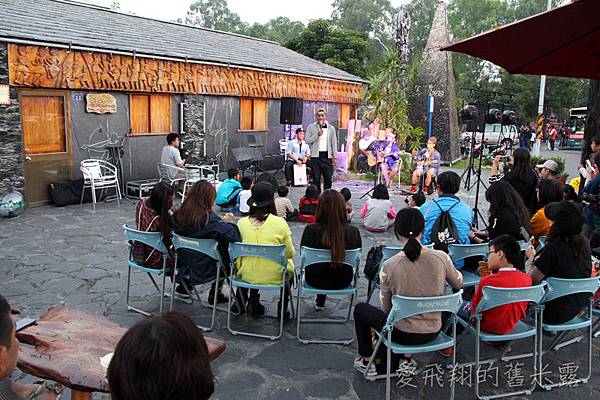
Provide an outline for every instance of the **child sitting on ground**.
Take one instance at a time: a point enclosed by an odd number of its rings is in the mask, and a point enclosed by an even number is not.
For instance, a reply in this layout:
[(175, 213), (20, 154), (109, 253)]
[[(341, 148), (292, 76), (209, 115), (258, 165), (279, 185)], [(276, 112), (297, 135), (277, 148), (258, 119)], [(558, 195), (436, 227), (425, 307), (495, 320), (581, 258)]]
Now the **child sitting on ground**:
[(234, 211), (239, 201), (239, 194), (242, 189), (240, 182), (240, 175), (238, 169), (234, 168), (228, 170), (228, 178), (222, 182), (217, 191), (216, 204), (220, 207), (222, 211)]
[(365, 204), (360, 213), (364, 225), (366, 230), (372, 232), (385, 232), (394, 222), (396, 212), (392, 203), (389, 199), (389, 194), (385, 184), (379, 184), (374, 189), (372, 197)]
[(351, 193), (349, 189), (345, 187), (340, 190), (340, 192), (344, 198), (346, 203), (345, 203), (347, 215), (347, 222), (350, 223), (353, 216), (355, 212), (353, 210), (351, 200)]
[(251, 188), (253, 185), (253, 181), (251, 177), (243, 177), (241, 180), (241, 185), (243, 190), (240, 192), (239, 201), (240, 202), (239, 209), (241, 216), (247, 216), (250, 208), (247, 202), (251, 195)]
[(420, 209), (420, 208), (426, 201), (425, 195), (424, 195), (422, 191), (413, 194), (406, 197), (405, 202), (409, 208), (410, 207)]
[(275, 205), (277, 216), (286, 219), (286, 221), (295, 221), (298, 214), (298, 210), (294, 209), (291, 202), (287, 196), (289, 192), (288, 186), (281, 185), (277, 187), (277, 192), (279, 197), (275, 199)]
[(299, 208), (299, 213), (296, 221), (311, 223), (311, 224), (315, 222), (315, 217), (319, 194), (319, 189), (316, 185), (312, 184), (308, 185), (304, 196), (300, 199)]

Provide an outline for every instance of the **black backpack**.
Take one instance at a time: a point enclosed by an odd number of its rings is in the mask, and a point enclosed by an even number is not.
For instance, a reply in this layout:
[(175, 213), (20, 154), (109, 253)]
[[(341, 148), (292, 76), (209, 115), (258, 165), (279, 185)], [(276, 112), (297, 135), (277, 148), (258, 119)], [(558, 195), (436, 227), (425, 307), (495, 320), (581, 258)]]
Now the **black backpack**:
[(384, 246), (373, 246), (369, 251), (366, 258), (365, 266), (363, 271), (366, 277), (371, 281), (378, 279), (378, 274), (381, 261), (383, 254), (382, 250)]
[(450, 214), (450, 210), (455, 206), (461, 202), (458, 201), (445, 211), (440, 207), (437, 201), (433, 200), (434, 202), (440, 210), (440, 214), (433, 224), (430, 236), (430, 240), (434, 245), (434, 249), (443, 251), (447, 253), (449, 244), (458, 243), (458, 235), (456, 227)]

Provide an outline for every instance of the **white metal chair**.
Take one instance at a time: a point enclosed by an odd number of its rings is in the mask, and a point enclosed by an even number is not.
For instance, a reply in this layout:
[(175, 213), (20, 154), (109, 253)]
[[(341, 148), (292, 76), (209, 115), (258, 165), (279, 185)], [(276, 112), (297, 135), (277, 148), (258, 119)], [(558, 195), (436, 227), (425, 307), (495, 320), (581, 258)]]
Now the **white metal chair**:
[(104, 189), (115, 188), (117, 201), (120, 206), (121, 193), (118, 178), (117, 168), (113, 165), (103, 160), (97, 159), (88, 159), (80, 161), (80, 169), (83, 175), (84, 181), (82, 191), (80, 204), (82, 204), (85, 191), (88, 187), (91, 191), (94, 211), (97, 200), (96, 195), (96, 190), (101, 190), (101, 194)]
[(216, 173), (212, 166), (194, 165), (186, 165), (183, 169), (185, 180), (182, 193), (182, 202), (185, 198), (185, 195), (187, 190), (195, 183), (202, 180), (206, 180), (214, 185), (218, 179), (218, 165)]
[[(331, 263), (331, 250), (317, 249), (302, 246), (299, 270), (299, 276), (297, 306), (298, 313), (297, 318), (297, 337), (300, 342), (304, 344), (312, 343), (329, 344), (342, 344), (347, 345), (353, 342), (354, 338), (354, 329), (352, 329), (353, 334), (350, 339), (330, 340), (311, 340), (301, 338), (300, 331), (301, 323), (345, 323), (349, 321), (355, 295), (357, 290), (356, 287), (361, 256), (361, 249), (346, 250), (343, 264), (351, 266), (353, 270), (353, 279), (349, 286), (343, 289), (335, 290), (317, 289), (307, 284), (305, 278), (306, 268), (314, 264), (327, 263)], [(311, 294), (315, 295), (319, 294), (341, 296), (350, 296), (350, 303), (348, 307), (348, 312), (346, 318), (337, 318), (303, 319), (301, 315), (301, 304), (302, 294)]]
[(185, 172), (184, 168), (182, 168), (162, 163), (158, 163), (157, 166), (159, 176), (159, 180), (168, 182), (171, 185), (177, 182), (185, 181), (186, 177), (185, 176)]
[[(159, 312), (162, 313), (163, 307), (163, 300), (165, 293), (165, 279), (167, 271), (167, 267), (168, 251), (162, 240), (162, 234), (159, 232), (149, 232), (136, 230), (131, 228), (126, 225), (123, 225), (125, 239), (128, 243), (129, 249), (127, 282), (126, 295), (126, 303), (128, 311), (134, 311), (150, 317), (150, 312), (142, 310), (131, 305), (129, 300), (130, 296), (131, 274), (132, 269), (144, 272), (149, 276), (154, 286), (161, 294), (160, 301)], [(163, 265), (161, 269), (152, 268), (148, 268), (140, 264), (133, 259), (133, 246), (134, 242), (139, 242), (151, 247), (162, 255)], [(162, 286), (160, 289), (153, 276), (154, 275), (162, 276)]]

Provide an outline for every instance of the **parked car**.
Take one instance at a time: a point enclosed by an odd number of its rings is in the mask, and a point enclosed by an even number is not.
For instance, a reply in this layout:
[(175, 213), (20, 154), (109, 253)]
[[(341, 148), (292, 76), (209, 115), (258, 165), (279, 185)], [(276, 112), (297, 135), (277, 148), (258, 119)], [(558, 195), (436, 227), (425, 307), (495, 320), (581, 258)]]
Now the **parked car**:
[[(484, 140), (487, 145), (504, 145), (510, 148), (516, 143), (518, 143), (518, 128), (514, 125), (490, 124), (486, 124), (485, 131)], [(461, 140), (463, 144), (463, 147), (470, 147), (470, 141), (472, 136), (472, 132), (463, 132), (461, 136)], [(481, 143), (482, 132), (476, 132), (475, 137), (476, 143)]]

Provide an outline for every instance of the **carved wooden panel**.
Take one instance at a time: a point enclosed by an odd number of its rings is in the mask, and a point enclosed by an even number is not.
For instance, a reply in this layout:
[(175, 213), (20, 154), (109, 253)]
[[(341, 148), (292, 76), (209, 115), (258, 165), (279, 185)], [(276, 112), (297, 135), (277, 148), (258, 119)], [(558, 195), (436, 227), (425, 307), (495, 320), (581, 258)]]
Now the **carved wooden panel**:
[(307, 100), (328, 101), (340, 103), (360, 103), (362, 85), (328, 80), (229, 67), (151, 59), (91, 52), (71, 51), (64, 49), (9, 44), (9, 72), (10, 84), (15, 86), (55, 88), (107, 90), (137, 92), (203, 94), (265, 98), (298, 97)]

